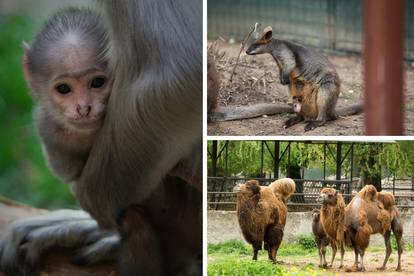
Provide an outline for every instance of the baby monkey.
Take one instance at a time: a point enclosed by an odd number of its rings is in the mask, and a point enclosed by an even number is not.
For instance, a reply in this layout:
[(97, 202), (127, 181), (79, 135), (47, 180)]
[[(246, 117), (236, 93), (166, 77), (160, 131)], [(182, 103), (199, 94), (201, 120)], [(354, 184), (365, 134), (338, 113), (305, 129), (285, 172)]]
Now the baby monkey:
[(75, 181), (80, 176), (96, 134), (102, 125), (113, 80), (106, 71), (107, 65), (106, 53), (108, 42), (106, 30), (100, 16), (89, 9), (69, 8), (58, 12), (49, 20), (35, 38), (31, 46), (24, 43), (24, 49), (23, 68), (26, 80), (37, 103), (35, 115), (38, 130), (49, 165), (53, 172), (65, 182)]

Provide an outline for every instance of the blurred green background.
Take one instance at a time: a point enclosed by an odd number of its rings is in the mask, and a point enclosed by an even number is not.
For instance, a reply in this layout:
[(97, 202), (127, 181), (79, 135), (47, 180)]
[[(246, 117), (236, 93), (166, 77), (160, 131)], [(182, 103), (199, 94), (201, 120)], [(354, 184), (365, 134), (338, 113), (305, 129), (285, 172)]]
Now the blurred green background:
[(45, 0), (36, 1), (20, 0), (0, 0), (0, 7), (0, 195), (41, 208), (71, 208), (76, 207), (76, 201), (70, 191), (69, 185), (62, 183), (49, 171), (42, 153), (40, 141), (36, 133), (32, 115), (34, 104), (29, 94), (23, 76), (21, 67), (23, 50), (21, 46), (23, 41), (30, 42), (45, 20), (59, 8), (71, 5), (90, 5), (89, 1), (71, 1), (61, 0), (57, 1)]

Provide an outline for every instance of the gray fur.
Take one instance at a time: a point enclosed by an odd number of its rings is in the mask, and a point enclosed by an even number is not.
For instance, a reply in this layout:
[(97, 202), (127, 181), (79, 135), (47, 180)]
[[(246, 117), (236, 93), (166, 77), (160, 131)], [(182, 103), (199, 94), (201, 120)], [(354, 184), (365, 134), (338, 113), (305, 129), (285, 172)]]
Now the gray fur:
[(110, 54), (110, 64), (115, 76), (114, 86), (108, 106), (108, 113), (104, 125), (95, 142), (81, 176), (75, 187), (75, 193), (81, 205), (104, 227), (115, 227), (117, 219), (123, 210), (130, 205), (143, 204), (160, 184), (162, 179), (180, 161), (190, 159), (195, 163), (201, 165), (201, 153), (198, 148), (201, 143), (202, 105), (202, 1), (187, 0), (175, 1), (170, 0), (142, 1), (103, 1), (108, 22), (111, 41)]
[[(178, 177), (169, 176), (169, 172), (178, 164), (185, 166), (190, 174), (201, 175), (202, 113), (202, 0), (196, 0), (110, 0), (102, 1), (109, 27), (110, 50), (107, 55), (115, 79), (103, 126), (97, 135), (81, 174), (72, 187), (82, 207), (92, 215), (101, 226), (112, 229), (118, 228), (122, 213), (131, 206), (139, 206), (146, 218), (144, 226), (152, 231), (151, 236), (156, 237), (160, 248), (152, 247), (152, 252), (161, 256), (159, 270), (162, 275), (201, 275), (202, 231), (202, 193)], [(124, 222), (132, 236), (122, 236), (120, 272), (141, 271), (150, 258), (139, 245), (144, 241), (139, 234), (140, 229), (133, 223)], [(71, 241), (83, 244), (90, 235), (78, 232)], [(95, 256), (94, 247), (90, 255), (87, 246), (83, 252), (85, 256)], [(42, 232), (34, 231), (33, 238), (43, 239)], [(10, 248), (17, 246), (16, 242), (3, 251), (9, 257)], [(52, 245), (44, 240), (34, 246)], [(35, 229), (27, 226), (27, 233)], [(10, 239), (6, 237), (2, 240), (7, 243)], [(33, 254), (32, 259), (39, 255)]]
[(38, 105), (35, 110), (35, 117), (37, 124), (37, 129), (43, 143), (43, 147), (49, 166), (56, 175), (65, 182), (72, 182), (78, 178), (86, 161), (93, 142), (96, 131), (76, 135), (76, 139), (68, 139), (65, 132), (66, 126), (65, 117), (59, 108), (51, 100), (46, 90), (55, 70), (61, 66), (60, 62), (63, 54), (72, 51), (70, 47), (76, 46), (76, 51), (85, 51), (83, 57), (87, 57), (98, 66), (107, 67), (107, 61), (105, 57), (108, 45), (108, 39), (103, 20), (97, 13), (85, 8), (67, 8), (58, 12), (47, 22), (36, 36), (31, 46), (25, 44), (27, 68), (32, 76), (30, 85)]
[(89, 264), (116, 258), (118, 253), (119, 235), (114, 231), (104, 231), (99, 228), (96, 222), (87, 213), (77, 210), (60, 210), (43, 215), (17, 221), (8, 226), (6, 230), (2, 233), (0, 241), (0, 270), (8, 275), (34, 275), (39, 262), (41, 254), (48, 249), (56, 246), (68, 248), (79, 248), (75, 253), (73, 259), (82, 259), (84, 263)]
[(272, 38), (269, 44), (259, 44), (253, 43), (246, 52), (252, 52), (255, 54), (270, 53), (281, 68), (281, 80), (282, 84), (288, 84), (286, 80), (293, 69), (297, 69), (300, 77), (301, 75), (308, 83), (322, 84), (332, 82), (339, 82), (339, 80), (333, 65), (326, 57), (311, 47), (307, 47), (299, 43)]
[(56, 65), (61, 57), (62, 47), (68, 47), (67, 42), (70, 37), (77, 38), (77, 41), (84, 50), (94, 54), (102, 63), (106, 63), (105, 56), (107, 49), (108, 39), (105, 27), (102, 19), (99, 14), (88, 9), (71, 7), (62, 10), (58, 12), (46, 22), (42, 29), (36, 36), (28, 50), (29, 70), (33, 72), (46, 84), (52, 75)]

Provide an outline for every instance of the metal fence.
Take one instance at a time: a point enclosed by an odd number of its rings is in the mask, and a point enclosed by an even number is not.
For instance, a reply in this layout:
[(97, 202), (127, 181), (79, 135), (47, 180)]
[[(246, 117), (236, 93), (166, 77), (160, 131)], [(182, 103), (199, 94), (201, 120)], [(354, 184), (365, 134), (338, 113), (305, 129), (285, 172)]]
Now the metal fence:
[[(350, 180), (317, 180), (295, 179), (296, 187), (296, 193), (289, 199), (288, 207), (291, 211), (297, 210), (301, 211), (311, 209), (321, 205), (315, 201), (322, 188), (328, 186), (333, 186), (342, 193), (346, 202), (350, 201), (354, 195), (361, 187), (358, 186), (359, 179), (355, 179), (351, 182)], [(232, 191), (233, 187), (246, 181), (246, 178), (228, 177), (208, 177), (208, 203), (209, 209), (222, 210), (235, 210), (236, 202), (236, 194)], [(414, 208), (414, 188), (410, 181), (402, 180), (398, 180), (403, 185), (396, 185), (395, 181), (390, 183), (383, 184), (383, 190), (393, 193), (396, 199), (396, 203), (399, 208)], [(266, 178), (248, 178), (258, 180), (263, 185), (268, 185), (276, 179)]]
[[(362, 46), (362, 0), (262, 0), (208, 0), (208, 35), (211, 40), (219, 36), (241, 40), (248, 34), (255, 22), (261, 22), (263, 27), (268, 25), (272, 26), (274, 35), (286, 39), (296, 40), (306, 44), (325, 49), (342, 52), (352, 52), (361, 53)], [(406, 60), (414, 60), (414, 1), (406, 0)]]

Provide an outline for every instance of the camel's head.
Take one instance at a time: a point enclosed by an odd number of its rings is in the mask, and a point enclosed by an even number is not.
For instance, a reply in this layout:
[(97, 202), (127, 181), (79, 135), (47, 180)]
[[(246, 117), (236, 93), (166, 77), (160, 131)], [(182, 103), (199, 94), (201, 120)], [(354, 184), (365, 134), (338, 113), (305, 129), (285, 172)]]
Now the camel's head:
[(336, 205), (337, 203), (337, 198), (338, 192), (336, 189), (332, 188), (323, 188), (321, 191), (320, 195), (317, 199), (317, 202), (322, 204), (325, 205)]
[(236, 185), (233, 189), (233, 192), (237, 192), (239, 194), (243, 194), (251, 196), (259, 193), (260, 191), (260, 185), (258, 181), (256, 180), (250, 180), (245, 183), (240, 185)]
[(320, 210), (318, 209), (313, 209), (312, 212), (312, 219), (314, 222), (318, 222), (320, 219)]

